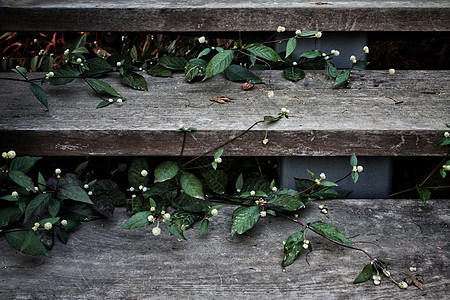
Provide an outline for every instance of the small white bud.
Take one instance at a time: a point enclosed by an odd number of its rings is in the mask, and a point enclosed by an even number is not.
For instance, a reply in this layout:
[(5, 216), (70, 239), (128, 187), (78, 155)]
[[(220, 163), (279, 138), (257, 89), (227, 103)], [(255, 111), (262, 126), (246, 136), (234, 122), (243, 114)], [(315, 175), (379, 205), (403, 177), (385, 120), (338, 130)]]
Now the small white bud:
[(138, 187), (140, 191), (141, 190), (143, 189), (143, 185), (141, 185)]
[(363, 172), (363, 166), (357, 166), (357, 171), (359, 172)]
[(323, 209), (326, 207), (323, 205), (319, 205), (318, 208), (322, 210)]
[(148, 175), (148, 171), (146, 170), (142, 170), (141, 172), (141, 176), (146, 177)]
[(261, 211), (260, 214), (261, 217), (266, 217), (267, 214), (266, 211)]
[(320, 179), (324, 180), (326, 177), (325, 173), (321, 173), (320, 175)]
[(17, 191), (13, 191), (11, 194), (12, 197), (18, 197), (19, 195)]
[(34, 39), (33, 42), (36, 43), (39, 41), (36, 39)]
[(304, 242), (304, 244), (309, 244), (310, 242), (310, 241), (306, 239), (302, 242)]
[(235, 190), (239, 193), (241, 192), (241, 189), (239, 189)]
[(450, 171), (450, 165), (443, 165), (443, 170), (446, 171)]
[(278, 32), (280, 33), (285, 31), (286, 30), (285, 27), (281, 26), (278, 26), (277, 31)]
[(294, 66), (298, 65), (298, 63), (296, 62), (292, 62), (293, 67)]
[(214, 161), (214, 162), (219, 164), (220, 163), (222, 162), (222, 158), (218, 157), (220, 158), (216, 158)]
[(315, 183), (318, 185), (322, 184), (321, 183), (320, 179), (315, 179)]
[(417, 268), (415, 267), (411, 267), (408, 269), (412, 272), (416, 272), (417, 270)]
[(69, 55), (70, 51), (71, 50), (67, 49), (64, 51), (64, 55), (67, 56)]
[(61, 220), (61, 226), (67, 226), (68, 222), (67, 220)]
[(134, 187), (130, 187), (129, 190), (130, 191), (132, 192), (136, 189)]
[(121, 103), (124, 101), (120, 98), (119, 98), (115, 101), (120, 104)]
[(149, 215), (147, 219), (148, 219), (149, 222), (154, 222), (155, 219), (153, 215)]
[(8, 159), (8, 153), (7, 152), (3, 152), (2, 155), (2, 157), (6, 159), (7, 157)]
[(88, 195), (91, 196), (93, 195), (93, 192), (92, 191), (88, 191)]
[(253, 190), (251, 191), (250, 192), (250, 196), (255, 196), (256, 192)]
[(211, 215), (214, 216), (218, 215), (218, 210), (216, 209), (212, 209), (211, 211)]
[(39, 188), (38, 187), (34, 187), (35, 192), (36, 191), (39, 191)]
[(321, 210), (321, 213), (326, 214), (328, 214), (328, 210), (325, 208)]
[(54, 72), (50, 71), (52, 72), (50, 72), (47, 74), (49, 78), (50, 77), (54, 77)]
[(395, 69), (389, 69), (389, 71), (388, 71), (390, 75), (396, 74), (395, 73)]
[(402, 289), (406, 289), (408, 286), (409, 285), (405, 282), (403, 281), (399, 283), (398, 286)]
[(198, 39), (199, 43), (205, 43), (206, 42), (206, 38), (203, 36), (202, 36)]
[(317, 32), (315, 35), (316, 38), (321, 38), (322, 34), (322, 32)]
[(142, 191), (145, 192), (149, 189), (147, 187), (143, 187)]
[(121, 35), (121, 40), (124, 41), (125, 41), (126, 37), (123, 35), (122, 37)]
[(350, 59), (353, 63), (357, 63), (355, 62), (357, 61), (355, 56), (353, 54), (350, 58)]
[(445, 132), (444, 135), (444, 137), (448, 138), (449, 136), (450, 138), (450, 133), (449, 132)]
[(277, 191), (277, 187), (275, 185), (272, 189), (273, 192), (276, 192)]
[(169, 213), (165, 213), (163, 216), (164, 220), (169, 220), (171, 216)]
[(153, 212), (157, 209), (155, 207), (151, 207), (150, 210), (152, 212)]
[(80, 58), (79, 58), (75, 61), (78, 63), (82, 63), (82, 59)]
[(295, 33), (297, 36), (301, 35), (302, 33), (302, 31), (300, 30), (296, 30)]
[(267, 94), (269, 98), (273, 98), (274, 96), (274, 92), (273, 91), (269, 91)]
[(122, 63), (121, 62), (117, 62), (116, 65), (117, 67), (121, 67), (122, 65)]
[(89, 189), (89, 184), (84, 184), (84, 189)]
[(374, 280), (373, 283), (374, 281), (374, 285), (380, 285), (381, 281), (379, 280)]
[(329, 60), (329, 56), (325, 56), (324, 58), (325, 60)]
[(12, 150), (9, 150), (7, 154), (10, 159), (14, 159), (16, 156), (16, 152)]
[(134, 194), (130, 197), (135, 198), (136, 198), (136, 195)]
[(44, 224), (44, 228), (47, 230), (53, 229), (52, 228), (52, 224), (49, 222), (48, 222)]
[(37, 231), (38, 229), (38, 227), (34, 226), (32, 228), (33, 231)]
[(262, 143), (265, 145), (270, 141), (266, 138), (264, 139), (263, 139)]
[(305, 243), (304, 242), (303, 247), (304, 249), (308, 249), (309, 245)]
[(358, 168), (357, 170), (357, 166), (353, 166), (352, 172), (357, 172)]
[(58, 174), (56, 175), (61, 174), (61, 169), (57, 168), (56, 170), (55, 168), (55, 174)]
[(162, 212), (161, 210), (161, 215), (164, 215), (165, 213), (164, 209)]
[(366, 54), (369, 53), (369, 49), (368, 46), (364, 46), (363, 49), (363, 50)]
[(158, 227), (154, 227), (152, 230), (153, 235), (157, 236), (158, 235), (161, 233), (161, 229)]

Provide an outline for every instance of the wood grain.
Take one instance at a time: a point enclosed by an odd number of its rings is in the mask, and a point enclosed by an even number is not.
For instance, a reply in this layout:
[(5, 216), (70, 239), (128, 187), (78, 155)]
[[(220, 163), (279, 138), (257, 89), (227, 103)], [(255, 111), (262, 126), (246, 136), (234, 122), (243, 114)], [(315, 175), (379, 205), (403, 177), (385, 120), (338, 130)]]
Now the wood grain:
[[(44, 258), (24, 255), (13, 250), (4, 239), (0, 239), (0, 298), (5, 299), (133, 299), (203, 299), (208, 298), (231, 299), (239, 298), (244, 299), (266, 298), (285, 299), (295, 298), (308, 299), (416, 299), (426, 294), (425, 299), (445, 299), (448, 294), (450, 270), (448, 230), (450, 212), (447, 200), (430, 200), (425, 207), (417, 200), (345, 200), (320, 201), (307, 207), (299, 216), (305, 222), (321, 220), (329, 223), (357, 242), (371, 242), (356, 244), (375, 256), (390, 263), (389, 268), (394, 279), (401, 281), (406, 274), (412, 274), (408, 267), (415, 266), (418, 274), (423, 275), (425, 293), (412, 286), (403, 291), (384, 277), (379, 287), (370, 282), (354, 286), (353, 281), (369, 260), (360, 252), (341, 248), (311, 233), (307, 235), (314, 249), (308, 256), (309, 266), (303, 256), (286, 269), (281, 268), (282, 241), (298, 229), (295, 224), (283, 219), (268, 217), (259, 221), (255, 228), (243, 235), (230, 238), (231, 214), (233, 207), (226, 206), (217, 217), (212, 218), (210, 227), (204, 235), (199, 236), (199, 227), (186, 233), (187, 241), (179, 242), (164, 229), (159, 237), (152, 236), (151, 227), (132, 230), (119, 229), (128, 217), (122, 209), (117, 210), (113, 218), (83, 224), (80, 230), (72, 234), (67, 245), (57, 244), (43, 264), (37, 266)], [(330, 219), (319, 213), (318, 204), (326, 204), (330, 211)], [(36, 266), (32, 268), (16, 268), (11, 266)]]
[(176, 32), (241, 31), (275, 31), (278, 26), (285, 26), (290, 32), (297, 29), (308, 30), (337, 31), (450, 31), (450, 4), (447, 0), (431, 1), (381, 1), (326, 1), (319, 2), (303, 0), (272, 1), (266, 0), (256, 2), (239, 0), (229, 1), (222, 0), (211, 2), (202, 0), (168, 1), (144, 0), (105, 0), (100, 2), (84, 1), (64, 1), (50, 0), (40, 1), (18, 0), (3, 0), (4, 16), (0, 31), (137, 31)]
[[(445, 151), (437, 146), (450, 120), (450, 71), (398, 71), (394, 77), (380, 71), (357, 72), (352, 76), (350, 89), (331, 89), (332, 81), (322, 72), (308, 72), (305, 79), (296, 83), (285, 80), (280, 71), (264, 71), (259, 73), (267, 84), (255, 86), (253, 91), (242, 91), (240, 83), (233, 83), (218, 75), (204, 82), (186, 83), (182, 74), (176, 75), (172, 78), (157, 78), (146, 76), (149, 86), (149, 92), (136, 91), (121, 85), (116, 75), (104, 79), (110, 83), (128, 100), (121, 105), (111, 105), (102, 109), (94, 109), (100, 101), (81, 79), (63, 87), (43, 86), (48, 95), (50, 111), (46, 111), (30, 92), (25, 82), (2, 81), (0, 93), (0, 143), (5, 150), (13, 149), (21, 155), (134, 155), (177, 156), (181, 151), (182, 134), (175, 131), (181, 124), (198, 129), (187, 137), (185, 155), (197, 155), (214, 148), (244, 132), (247, 128), (267, 115), (277, 116), (283, 106), (289, 109), (291, 117), (271, 125), (260, 124), (247, 134), (226, 147), (223, 155), (268, 156), (334, 156), (356, 154), (361, 156), (441, 156)], [(208, 100), (214, 96), (227, 96), (234, 100), (230, 103), (218, 104)], [(270, 99), (266, 93), (272, 89), (276, 96)], [(267, 131), (269, 142), (266, 146), (262, 142)], [(37, 72), (32, 76), (43, 76)]]

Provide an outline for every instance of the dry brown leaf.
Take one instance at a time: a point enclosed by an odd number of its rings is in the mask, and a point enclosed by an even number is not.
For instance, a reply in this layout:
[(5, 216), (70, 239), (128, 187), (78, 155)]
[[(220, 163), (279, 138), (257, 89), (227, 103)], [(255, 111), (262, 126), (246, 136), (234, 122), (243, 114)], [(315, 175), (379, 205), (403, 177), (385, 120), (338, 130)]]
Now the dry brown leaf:
[(254, 88), (254, 84), (247, 82), (242, 84), (242, 89), (245, 91), (252, 90)]
[(423, 291), (423, 283), (424, 281), (422, 276), (414, 274), (410, 276), (405, 278), (404, 280), (409, 286), (412, 283), (418, 288)]
[(208, 100), (212, 101), (222, 104), (227, 104), (225, 103), (230, 102), (233, 100), (228, 97), (219, 96), (215, 96), (211, 98)]

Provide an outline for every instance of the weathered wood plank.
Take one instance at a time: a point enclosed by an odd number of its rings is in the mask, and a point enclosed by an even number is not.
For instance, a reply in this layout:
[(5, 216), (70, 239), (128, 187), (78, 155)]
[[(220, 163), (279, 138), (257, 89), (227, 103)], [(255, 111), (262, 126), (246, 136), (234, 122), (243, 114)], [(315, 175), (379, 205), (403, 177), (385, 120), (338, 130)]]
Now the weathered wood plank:
[[(270, 125), (260, 124), (243, 137), (226, 147), (225, 155), (272, 156), (335, 156), (352, 154), (372, 156), (440, 156), (444, 152), (437, 145), (450, 120), (450, 71), (398, 71), (396, 76), (390, 76), (380, 71), (356, 72), (351, 81), (351, 89), (332, 89), (330, 79), (322, 72), (308, 72), (306, 79), (295, 83), (285, 80), (279, 71), (265, 71), (258, 74), (266, 81), (267, 85), (258, 85), (252, 91), (242, 91), (240, 83), (234, 83), (217, 76), (206, 81), (192, 84), (184, 83), (184, 75), (176, 75), (172, 78), (153, 78), (147, 76), (150, 91), (142, 92), (122, 87), (117, 77), (109, 77), (105, 79), (118, 89), (128, 100), (121, 105), (114, 105), (101, 109), (95, 109), (99, 99), (81, 80), (65, 86), (44, 86), (49, 98), (50, 112), (45, 112), (43, 107), (33, 96), (24, 82), (3, 82), (0, 92), (0, 143), (4, 149), (14, 149), (22, 155), (180, 155), (182, 135), (175, 131), (181, 123), (198, 129), (187, 137), (185, 155), (198, 155), (242, 133), (255, 122), (261, 120), (266, 115), (276, 115), (282, 107), (288, 108), (292, 117)], [(228, 96), (234, 100), (226, 104), (213, 103), (208, 99), (214, 96)], [(266, 146), (261, 143), (267, 131), (269, 142)], [(269, 98), (266, 93), (274, 89), (275, 97)]]
[(280, 24), (292, 31), (299, 29), (330, 31), (450, 31), (450, 4), (447, 0), (431, 1), (404, 0), (390, 1), (331, 1), (319, 6), (318, 2), (307, 0), (296, 1), (290, 0), (280, 2), (267, 0), (255, 2), (249, 1), (227, 1), (223, 0), (211, 2), (200, 0), (172, 1), (140, 0), (126, 1), (105, 0), (100, 2), (84, 1), (66, 1), (48, 0), (44, 1), (14, 0), (3, 0), (4, 18), (0, 31), (156, 31), (164, 32), (229, 31), (274, 31)]
[(67, 245), (57, 244), (43, 264), (39, 265), (43, 259), (23, 255), (12, 250), (3, 238), (0, 242), (0, 298), (5, 299), (98, 299), (194, 299), (217, 298), (224, 299), (289, 298), (314, 299), (416, 299), (423, 295), (428, 299), (444, 299), (448, 297), (450, 269), (448, 227), (450, 212), (447, 200), (431, 200), (423, 207), (418, 200), (346, 200), (324, 201), (330, 210), (330, 220), (321, 214), (315, 205), (306, 208), (300, 216), (304, 222), (320, 220), (330, 223), (355, 241), (368, 243), (356, 243), (376, 257), (388, 261), (392, 276), (398, 280), (411, 273), (408, 268), (414, 265), (425, 280), (423, 292), (414, 287), (402, 291), (384, 277), (380, 286), (375, 286), (370, 282), (358, 285), (351, 284), (368, 260), (362, 253), (338, 247), (313, 234), (308, 234), (308, 239), (312, 242), (314, 251), (308, 255), (309, 266), (303, 257), (284, 270), (281, 266), (282, 241), (298, 229), (292, 222), (268, 217), (262, 220), (247, 234), (230, 238), (231, 217), (232, 207), (225, 207), (217, 217), (212, 218), (210, 228), (204, 235), (200, 236), (198, 227), (187, 233), (187, 241), (179, 242), (164, 230), (160, 236), (154, 238), (149, 227), (128, 231), (119, 228), (128, 217), (120, 208), (112, 219), (96, 221), (82, 225), (80, 230), (72, 234)]

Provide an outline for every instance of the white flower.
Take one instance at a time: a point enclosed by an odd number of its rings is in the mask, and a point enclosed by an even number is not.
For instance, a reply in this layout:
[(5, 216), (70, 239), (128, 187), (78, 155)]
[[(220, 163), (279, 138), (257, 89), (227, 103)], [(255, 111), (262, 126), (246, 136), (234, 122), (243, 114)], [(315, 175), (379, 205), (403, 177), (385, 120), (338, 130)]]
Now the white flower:
[(363, 166), (357, 166), (357, 171), (359, 172), (363, 172)]
[(64, 51), (64, 55), (67, 56), (69, 55), (70, 51), (71, 50), (67, 49)]
[(380, 285), (381, 281), (379, 280), (375, 280), (373, 281), (375, 285)]
[(154, 227), (152, 230), (153, 235), (157, 236), (158, 235), (161, 233), (161, 229), (158, 227)]
[(309, 245), (305, 243), (304, 242), (303, 247), (304, 249), (308, 249)]
[(448, 171), (450, 171), (450, 165), (443, 165), (443, 170)]
[(57, 168), (56, 170), (55, 168), (55, 174), (61, 174), (61, 169)]
[(353, 54), (350, 58), (350, 60), (354, 63), (358, 62), (357, 61), (355, 56)]
[(153, 212), (157, 209), (155, 207), (151, 207), (150, 210), (151, 211)]
[(264, 138), (262, 142), (265, 146), (269, 141), (267, 138)]
[(369, 53), (369, 49), (368, 46), (364, 46), (363, 49), (363, 50), (366, 54)]
[(320, 179), (324, 180), (326, 177), (325, 173), (321, 173), (320, 175)]
[(302, 242), (305, 244), (309, 244), (310, 242), (310, 241), (306, 239)]
[(122, 37), (121, 35), (121, 40), (124, 41), (125, 41), (126, 37), (123, 35)]
[(250, 196), (255, 196), (256, 192), (253, 190), (251, 191), (250, 192)]
[(33, 231), (37, 231), (38, 227), (34, 226), (32, 228)]
[(260, 214), (261, 217), (266, 217), (267, 214), (266, 211), (261, 211)]
[(88, 183), (87, 185), (86, 183), (84, 186), (84, 189), (88, 189), (89, 187)]
[(40, 223), (39, 222), (35, 222), (34, 225), (34, 226), (38, 228), (39, 226), (40, 228)]
[(298, 63), (296, 62), (292, 62), (293, 67), (294, 66), (298, 65)]
[(53, 229), (52, 228), (52, 224), (49, 222), (48, 222), (44, 224), (44, 228), (47, 230)]
[(18, 197), (18, 192), (17, 191), (13, 191), (11, 194), (12, 197)]
[(143, 189), (143, 185), (141, 185), (138, 187), (140, 191), (141, 190)]
[(357, 170), (357, 166), (353, 166), (352, 172), (357, 172), (358, 168)]
[(142, 170), (141, 172), (141, 176), (146, 177), (148, 175), (148, 171), (146, 170)]
[(241, 192), (241, 189), (239, 189), (235, 190), (239, 193)]
[(273, 91), (269, 91), (267, 94), (269, 98), (273, 98), (274, 96), (274, 92)]
[(133, 198), (136, 198), (136, 195), (134, 194), (130, 196)]
[(272, 189), (273, 192), (276, 192), (277, 191), (277, 187), (275, 185)]
[(16, 157), (16, 152), (12, 150), (9, 150), (7, 154), (10, 159), (12, 159)]
[(412, 272), (416, 272), (417, 270), (417, 268), (415, 267), (411, 267), (408, 269)]
[(205, 43), (206, 42), (206, 38), (203, 36), (202, 36), (198, 39), (199, 43)]
[(38, 187), (34, 187), (35, 192), (36, 191), (39, 191), (39, 188)]
[(143, 187), (142, 191), (145, 192), (149, 189), (147, 187)]
[(130, 191), (132, 192), (136, 189), (134, 187), (130, 187), (129, 190)]
[(315, 179), (315, 183), (318, 185), (320, 185), (321, 184), (320, 179)]
[(318, 208), (322, 210), (323, 209), (326, 207), (323, 205), (319, 205)]
[(218, 210), (216, 209), (212, 209), (211, 211), (211, 215), (214, 216), (218, 215)]
[(121, 62), (117, 62), (116, 65), (117, 67), (121, 67), (122, 65), (122, 63)]
[(377, 275), (373, 275), (372, 278), (374, 281), (376, 280), (380, 281), (381, 280), (381, 276)]
[(2, 155), (2, 157), (6, 159), (7, 157), (8, 159), (8, 153), (7, 152), (3, 152)]
[(324, 59), (327, 60), (329, 59), (329, 56), (325, 56)]
[(409, 285), (405, 282), (403, 281), (399, 283), (398, 282), (398, 286), (402, 289), (406, 289), (408, 286)]
[(299, 36), (300, 34), (301, 36), (302, 32), (301, 30), (296, 30), (295, 33), (295, 35)]
[(67, 226), (68, 222), (67, 220), (61, 220), (61, 226)]
[(219, 158), (216, 158), (214, 161), (214, 162), (219, 164), (220, 162), (221, 164), (222, 160), (219, 156)]
[(281, 110), (281, 114), (287, 116), (289, 115), (289, 110), (283, 107)]
[(161, 215), (164, 215), (165, 213), (165, 211), (163, 209), (161, 212)]
[(331, 54), (333, 54), (335, 56), (339, 56), (340, 52), (337, 50), (331, 50)]
[(282, 26), (278, 26), (277, 31), (277, 32), (281, 33), (279, 32), (283, 32), (287, 29), (286, 28)]
[(80, 58), (79, 58), (75, 61), (78, 63), (82, 63), (82, 59)]
[(450, 138), (450, 133), (449, 132), (445, 132), (444, 135), (444, 137), (448, 138), (449, 136)]
[(326, 214), (328, 213), (328, 210), (325, 208), (321, 210), (321, 213)]
[(91, 192), (90, 190), (88, 193), (89, 196), (92, 196), (93, 194), (92, 190)]
[(52, 72), (47, 73), (46, 78), (48, 75), (49, 79), (50, 77), (54, 77), (54, 72), (50, 71)]
[(165, 213), (163, 216), (164, 221), (165, 220), (169, 220), (171, 216), (169, 213)]
[(315, 35), (316, 38), (320, 38), (322, 36), (322, 32), (317, 32)]
[(149, 222), (154, 222), (155, 219), (153, 215), (149, 215), (147, 219), (148, 219)]
[(395, 73), (395, 69), (389, 69), (389, 71), (388, 71), (390, 75), (396, 74)]
[(120, 98), (119, 98), (115, 101), (120, 104), (121, 103), (124, 101)]

